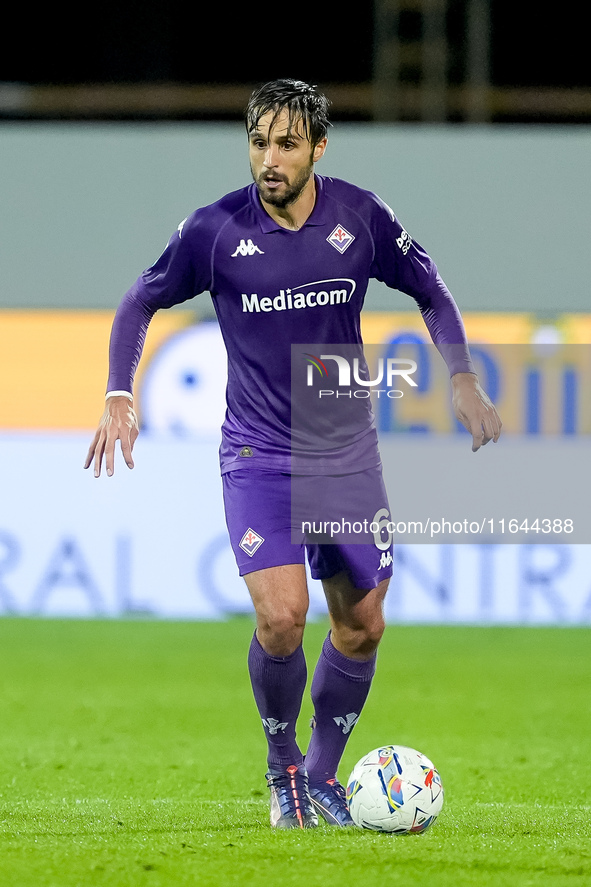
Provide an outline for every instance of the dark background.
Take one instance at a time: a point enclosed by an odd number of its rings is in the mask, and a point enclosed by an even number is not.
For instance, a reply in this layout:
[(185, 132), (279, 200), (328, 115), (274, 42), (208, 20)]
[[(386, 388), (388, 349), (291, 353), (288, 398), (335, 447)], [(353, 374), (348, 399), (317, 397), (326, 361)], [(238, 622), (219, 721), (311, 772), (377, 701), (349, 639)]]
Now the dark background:
[[(207, 5), (181, 0), (167, 4), (153, 0), (109, 0), (93, 7), (45, 4), (34, 11), (26, 3), (11, 11), (14, 23), (7, 29), (0, 61), (0, 81), (39, 84), (171, 82), (221, 84), (254, 83), (289, 75), (319, 83), (367, 83), (372, 80), (374, 11), (371, 0), (350, 5), (335, 2), (306, 5), (285, 4), (219, 3)], [(591, 87), (588, 39), (582, 20), (581, 4), (563, 3), (557, 6), (490, 0), (490, 81), (494, 87)], [(447, 22), (449, 82), (460, 83), (465, 75), (465, 0), (448, 0)], [(410, 9), (403, 13), (400, 30), (403, 39), (413, 40), (420, 29), (420, 15)]]

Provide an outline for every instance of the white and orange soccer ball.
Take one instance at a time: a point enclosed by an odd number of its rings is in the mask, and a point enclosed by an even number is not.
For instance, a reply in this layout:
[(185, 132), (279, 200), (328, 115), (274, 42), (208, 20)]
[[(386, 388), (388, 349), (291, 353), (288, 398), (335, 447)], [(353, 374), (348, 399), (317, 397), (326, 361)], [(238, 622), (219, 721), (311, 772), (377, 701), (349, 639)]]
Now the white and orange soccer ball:
[(351, 815), (355, 823), (363, 828), (396, 834), (421, 833), (433, 825), (443, 806), (444, 792), (440, 775), (430, 760), (417, 750), (405, 746), (391, 745), (376, 749), (363, 757), (355, 766), (349, 778), (346, 795)]

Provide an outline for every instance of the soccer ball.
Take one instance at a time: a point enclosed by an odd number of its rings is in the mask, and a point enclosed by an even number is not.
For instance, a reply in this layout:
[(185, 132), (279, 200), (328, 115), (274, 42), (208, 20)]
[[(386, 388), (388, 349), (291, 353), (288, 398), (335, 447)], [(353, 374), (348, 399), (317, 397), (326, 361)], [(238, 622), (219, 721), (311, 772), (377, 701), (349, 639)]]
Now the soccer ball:
[(419, 751), (405, 746), (391, 745), (376, 749), (365, 756), (356, 764), (349, 778), (346, 794), (352, 818), (358, 826), (368, 829), (396, 834), (421, 833), (433, 825), (443, 806), (444, 792), (440, 776), (431, 761)]

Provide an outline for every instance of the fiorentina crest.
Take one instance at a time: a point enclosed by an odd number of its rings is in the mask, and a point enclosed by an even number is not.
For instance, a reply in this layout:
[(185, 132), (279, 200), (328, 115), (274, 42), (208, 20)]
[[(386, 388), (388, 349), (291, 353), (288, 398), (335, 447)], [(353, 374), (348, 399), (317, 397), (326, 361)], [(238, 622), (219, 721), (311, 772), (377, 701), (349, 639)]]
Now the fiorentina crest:
[(327, 239), (327, 241), (341, 253), (344, 253), (351, 244), (355, 238), (355, 237), (351, 234), (341, 225), (337, 225)]
[(264, 538), (250, 528), (246, 532), (243, 536), (239, 544), (240, 548), (245, 551), (251, 558), (264, 541)]

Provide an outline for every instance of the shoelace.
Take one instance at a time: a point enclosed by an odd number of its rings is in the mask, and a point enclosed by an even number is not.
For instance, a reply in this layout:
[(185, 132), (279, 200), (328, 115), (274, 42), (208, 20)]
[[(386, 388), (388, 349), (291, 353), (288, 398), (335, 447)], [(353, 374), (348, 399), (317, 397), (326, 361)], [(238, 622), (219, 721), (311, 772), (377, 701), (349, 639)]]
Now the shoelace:
[(299, 772), (297, 766), (292, 765), (286, 769), (290, 779), (290, 788), (294, 802), (297, 817), (301, 827), (303, 827), (303, 819), (299, 795), (298, 788), (296, 781), (296, 776)]
[(306, 789), (307, 777), (300, 773), (299, 769), (296, 765), (292, 765), (287, 768), (285, 773), (273, 774), (268, 774), (268, 785), (276, 789), (278, 797), (279, 805), (283, 812), (287, 813), (291, 812), (292, 804), (300, 827), (304, 827), (304, 821), (303, 799), (301, 798), (302, 788)]

